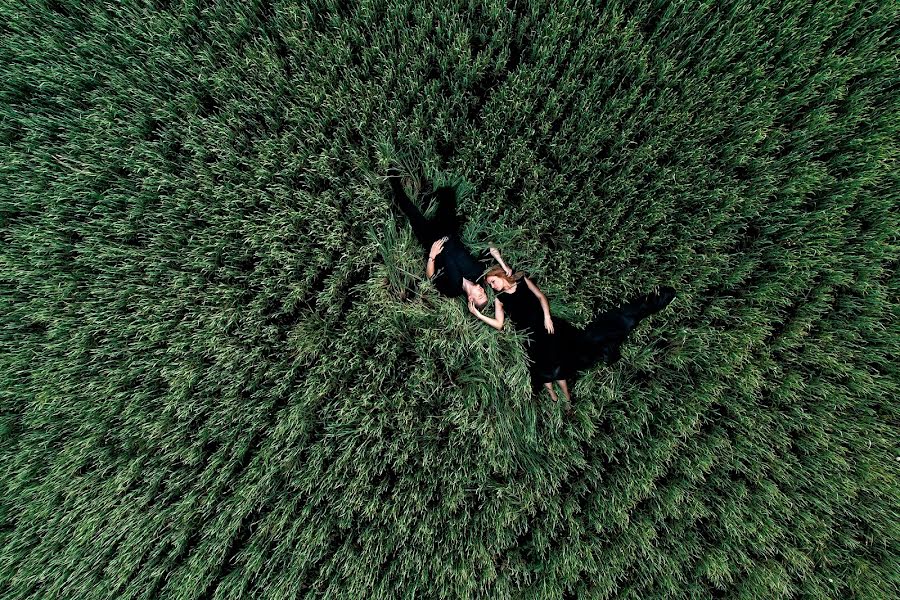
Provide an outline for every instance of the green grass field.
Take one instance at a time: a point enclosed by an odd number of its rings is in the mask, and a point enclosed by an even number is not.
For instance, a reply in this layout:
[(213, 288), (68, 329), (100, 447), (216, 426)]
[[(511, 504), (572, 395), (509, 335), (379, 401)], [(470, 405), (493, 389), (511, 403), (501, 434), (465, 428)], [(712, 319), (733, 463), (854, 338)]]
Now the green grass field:
[[(372, 0), (360, 2), (279, 0), (7, 1), (0, 8), (0, 598), (12, 599), (561, 598), (893, 598), (900, 587), (900, 366), (900, 63), (900, 6), (895, 2), (593, 2)], [(640, 325), (615, 365), (593, 368), (575, 383), (575, 414), (530, 391), (521, 334), (487, 328), (425, 280), (423, 253), (389, 201), (385, 170), (395, 162), (406, 166), (413, 186), (456, 182), (469, 244), (496, 243), (512, 265), (532, 272), (557, 314), (579, 325), (624, 297), (669, 283), (680, 291), (673, 305)]]

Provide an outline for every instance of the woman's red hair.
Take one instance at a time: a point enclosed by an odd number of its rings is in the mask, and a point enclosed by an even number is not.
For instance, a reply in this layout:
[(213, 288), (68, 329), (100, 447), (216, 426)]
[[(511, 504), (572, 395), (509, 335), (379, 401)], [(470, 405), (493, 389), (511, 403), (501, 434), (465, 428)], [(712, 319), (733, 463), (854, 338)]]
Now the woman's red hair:
[(510, 285), (512, 285), (524, 277), (525, 273), (521, 271), (515, 272), (511, 275), (507, 275), (503, 268), (499, 266), (496, 266), (489, 270), (484, 276), (484, 280), (486, 281), (488, 277), (494, 276), (502, 279)]

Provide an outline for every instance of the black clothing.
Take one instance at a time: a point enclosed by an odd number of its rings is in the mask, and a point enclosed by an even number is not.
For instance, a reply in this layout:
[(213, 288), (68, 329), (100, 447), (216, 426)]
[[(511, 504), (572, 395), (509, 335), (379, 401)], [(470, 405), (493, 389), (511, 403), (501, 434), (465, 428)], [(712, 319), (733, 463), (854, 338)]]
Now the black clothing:
[(502, 292), (497, 295), (506, 313), (518, 329), (524, 330), (530, 335), (526, 347), (530, 362), (530, 371), (533, 385), (572, 378), (577, 372), (587, 369), (600, 362), (611, 364), (620, 359), (620, 347), (628, 335), (642, 319), (664, 308), (675, 296), (673, 288), (663, 287), (658, 293), (641, 296), (619, 308), (613, 309), (600, 314), (583, 329), (577, 328), (563, 318), (552, 316), (554, 334), (548, 333), (545, 327), (543, 310), (537, 297), (522, 278), (512, 293)]
[(419, 209), (409, 199), (402, 187), (399, 176), (390, 177), (394, 200), (407, 216), (415, 236), (426, 252), (426, 261), (433, 242), (445, 236), (449, 236), (441, 252), (434, 260), (435, 274), (431, 280), (440, 293), (449, 297), (463, 296), (463, 277), (475, 283), (484, 272), (486, 265), (478, 261), (490, 261), (490, 255), (487, 249), (483, 250), (477, 259), (470, 253), (459, 237), (460, 222), (456, 210), (456, 191), (448, 187), (441, 187), (434, 191), (439, 203), (433, 219), (426, 219)]
[(548, 333), (544, 325), (544, 315), (539, 299), (528, 287), (524, 279), (520, 279), (514, 292), (501, 292), (497, 294), (505, 313), (513, 322), (516, 328), (527, 333), (526, 350), (530, 360), (530, 371), (534, 385), (566, 378), (561, 375), (564, 365), (561, 353), (565, 346), (577, 338), (577, 330), (564, 319), (553, 317), (554, 334)]
[(436, 288), (443, 294), (450, 297), (463, 295), (462, 281), (464, 277), (475, 284), (484, 272), (486, 265), (478, 262), (491, 260), (490, 254), (486, 249), (481, 252), (477, 259), (472, 256), (457, 234), (450, 235), (441, 252), (435, 259), (435, 275), (432, 280)]

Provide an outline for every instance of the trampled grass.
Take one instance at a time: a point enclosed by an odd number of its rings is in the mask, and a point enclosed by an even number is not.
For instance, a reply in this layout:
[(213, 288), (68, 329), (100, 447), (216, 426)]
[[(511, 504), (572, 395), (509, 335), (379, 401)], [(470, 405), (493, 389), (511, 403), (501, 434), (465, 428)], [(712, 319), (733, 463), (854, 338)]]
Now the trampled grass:
[[(0, 369), (0, 588), (3, 598), (700, 598), (889, 598), (898, 587), (898, 240), (898, 7), (894, 2), (592, 2), (246, 1), (69, 2), (4, 2), (0, 8), (0, 262)], [(679, 289), (677, 301), (636, 330), (619, 363), (590, 370), (574, 385), (575, 413), (569, 418), (545, 396), (531, 396), (519, 334), (486, 328), (424, 281), (421, 254), (403, 219), (392, 212), (382, 174), (393, 161), (406, 164), (424, 180), (461, 181), (468, 242), (498, 244), (513, 265), (531, 271), (558, 313), (580, 324), (621, 298), (666, 283)]]

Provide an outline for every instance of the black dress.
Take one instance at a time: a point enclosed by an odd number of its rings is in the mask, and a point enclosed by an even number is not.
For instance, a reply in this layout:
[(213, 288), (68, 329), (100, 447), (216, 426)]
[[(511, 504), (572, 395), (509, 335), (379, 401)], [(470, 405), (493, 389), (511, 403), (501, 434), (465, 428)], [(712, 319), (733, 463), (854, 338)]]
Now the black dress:
[(553, 316), (554, 334), (548, 333), (545, 327), (543, 310), (537, 297), (528, 287), (524, 280), (520, 280), (512, 293), (501, 292), (497, 296), (516, 328), (528, 333), (526, 348), (530, 361), (530, 372), (533, 385), (537, 387), (544, 383), (572, 378), (577, 372), (587, 369), (601, 362), (611, 364), (620, 358), (620, 346), (640, 320), (664, 308), (675, 296), (674, 288), (662, 287), (658, 293), (643, 295), (619, 307), (600, 314), (583, 329), (574, 326), (563, 318)]
[(554, 334), (548, 333), (544, 325), (544, 314), (539, 299), (528, 287), (524, 280), (520, 280), (513, 292), (500, 292), (497, 296), (502, 304), (505, 313), (512, 321), (516, 328), (526, 333), (526, 349), (530, 362), (531, 381), (536, 385), (561, 379), (564, 366), (560, 350), (577, 335), (577, 331), (570, 323), (560, 318), (554, 318)]

